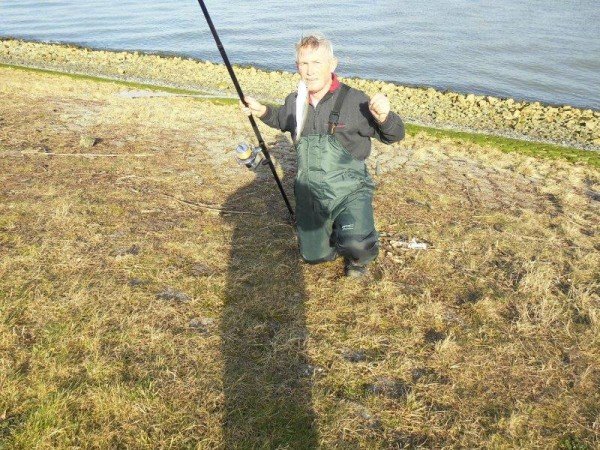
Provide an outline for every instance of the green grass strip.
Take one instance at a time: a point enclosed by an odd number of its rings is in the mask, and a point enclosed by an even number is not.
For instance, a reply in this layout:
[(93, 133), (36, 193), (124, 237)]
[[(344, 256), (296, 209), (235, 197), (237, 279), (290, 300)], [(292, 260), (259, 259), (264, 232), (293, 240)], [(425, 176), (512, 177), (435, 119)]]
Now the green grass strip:
[[(7, 68), (25, 71), (27, 72), (66, 76), (78, 80), (85, 80), (106, 83), (111, 83), (126, 86), (132, 88), (149, 90), (159, 92), (166, 92), (175, 94), (194, 95), (210, 95), (208, 92), (196, 90), (185, 89), (166, 86), (148, 84), (123, 80), (116, 78), (112, 78), (66, 72), (48, 69), (37, 68), (0, 63), (0, 68)], [(216, 98), (214, 99), (221, 100), (221, 98)], [(208, 99), (199, 99), (203, 101)]]
[(591, 150), (582, 150), (569, 147), (552, 144), (528, 141), (498, 136), (469, 132), (465, 132), (441, 129), (411, 124), (406, 124), (406, 132), (412, 136), (420, 132), (438, 138), (448, 138), (454, 140), (456, 144), (465, 143), (472, 143), (484, 146), (488, 146), (496, 148), (506, 153), (518, 153), (534, 157), (550, 159), (560, 159), (568, 161), (572, 163), (582, 163), (596, 168), (600, 168), (600, 152)]

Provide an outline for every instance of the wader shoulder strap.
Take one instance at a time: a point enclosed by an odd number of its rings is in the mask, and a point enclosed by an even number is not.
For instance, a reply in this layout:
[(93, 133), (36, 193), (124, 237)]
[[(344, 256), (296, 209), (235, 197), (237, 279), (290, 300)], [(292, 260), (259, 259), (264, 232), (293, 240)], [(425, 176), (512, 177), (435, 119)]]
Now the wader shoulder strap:
[(335, 104), (333, 109), (330, 114), (329, 118), (328, 129), (328, 134), (333, 135), (339, 122), (339, 116), (343, 102), (350, 88), (347, 84), (341, 84), (339, 93)]

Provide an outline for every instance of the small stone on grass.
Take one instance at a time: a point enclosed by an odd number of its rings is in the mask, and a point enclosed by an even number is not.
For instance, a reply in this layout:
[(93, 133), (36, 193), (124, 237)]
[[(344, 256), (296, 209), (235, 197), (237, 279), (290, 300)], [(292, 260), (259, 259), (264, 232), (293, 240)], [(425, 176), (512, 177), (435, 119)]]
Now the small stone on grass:
[(117, 249), (112, 252), (111, 253), (112, 256), (119, 256), (134, 255), (138, 255), (140, 251), (140, 247), (136, 244), (133, 245), (129, 247), (126, 247)]
[(162, 300), (182, 302), (188, 302), (190, 299), (188, 295), (182, 292), (177, 291), (170, 287), (166, 287), (163, 291), (156, 294), (156, 298)]
[(427, 343), (433, 343), (441, 341), (445, 339), (446, 338), (446, 334), (442, 332), (438, 331), (434, 329), (428, 329), (425, 334), (424, 338)]
[(141, 286), (146, 285), (149, 283), (147, 280), (145, 280), (138, 278), (132, 278), (128, 281), (128, 285), (132, 287), (137, 287)]
[(367, 359), (367, 355), (365, 350), (361, 349), (358, 350), (344, 349), (342, 353), (342, 357), (346, 360), (353, 363), (366, 361), (365, 360)]
[(203, 263), (199, 262), (195, 262), (191, 267), (189, 271), (190, 275), (197, 277), (209, 276), (213, 274), (213, 269), (207, 265)]
[(90, 148), (94, 146), (94, 145), (98, 143), (98, 138), (88, 135), (83, 135), (80, 137), (80, 141), (79, 143), (82, 148)]
[(305, 377), (311, 377), (315, 376), (324, 372), (324, 370), (322, 367), (316, 366), (310, 364), (306, 364), (301, 366), (299, 371), (299, 375)]
[(374, 383), (365, 385), (365, 391), (370, 394), (375, 395), (379, 395), (390, 398), (396, 399), (405, 398), (411, 391), (411, 387), (401, 379), (386, 377), (379, 377)]
[(204, 333), (208, 332), (210, 328), (214, 325), (214, 321), (215, 322), (213, 318), (192, 318), (189, 323), (189, 327), (194, 329), (200, 332)]

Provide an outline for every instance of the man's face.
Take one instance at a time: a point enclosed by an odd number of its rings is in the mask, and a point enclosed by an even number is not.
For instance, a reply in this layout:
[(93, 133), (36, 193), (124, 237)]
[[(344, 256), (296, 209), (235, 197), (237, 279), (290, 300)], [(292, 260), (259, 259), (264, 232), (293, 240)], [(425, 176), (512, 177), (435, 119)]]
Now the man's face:
[(321, 47), (314, 49), (310, 47), (305, 47), (300, 49), (298, 56), (297, 67), (299, 73), (302, 79), (306, 84), (310, 93), (317, 93), (324, 89), (331, 80), (331, 75), (335, 70), (337, 63), (336, 59), (331, 58), (325, 48)]

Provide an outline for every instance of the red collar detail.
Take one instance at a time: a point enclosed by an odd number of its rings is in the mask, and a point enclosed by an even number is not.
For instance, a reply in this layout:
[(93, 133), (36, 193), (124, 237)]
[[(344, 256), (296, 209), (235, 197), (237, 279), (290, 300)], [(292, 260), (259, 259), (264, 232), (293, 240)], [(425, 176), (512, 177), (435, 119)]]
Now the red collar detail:
[[(337, 77), (336, 73), (332, 73), (332, 81), (328, 93), (332, 93), (336, 91), (336, 90), (340, 88), (341, 84)], [(315, 103), (313, 100), (313, 96), (309, 92), (309, 95), (307, 99), (307, 102), (314, 106), (318, 101)]]
[(341, 86), (341, 84), (338, 79), (337, 75), (334, 73), (332, 73), (332, 82), (330, 87), (329, 92), (333, 93), (336, 90)]

